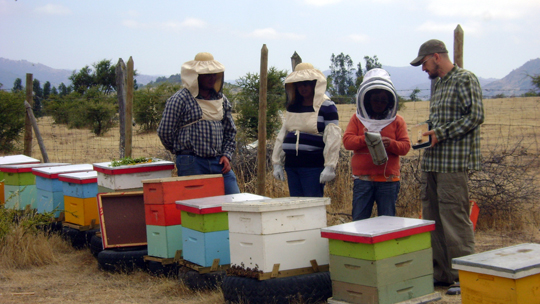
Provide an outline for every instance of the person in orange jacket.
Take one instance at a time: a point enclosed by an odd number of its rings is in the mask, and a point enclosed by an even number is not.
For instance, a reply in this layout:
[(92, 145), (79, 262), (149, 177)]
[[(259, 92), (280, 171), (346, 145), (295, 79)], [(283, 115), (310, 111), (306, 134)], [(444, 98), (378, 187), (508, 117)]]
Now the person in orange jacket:
[[(400, 161), (399, 156), (406, 155), (411, 147), (406, 124), (402, 116), (397, 115), (398, 101), (398, 96), (389, 75), (385, 70), (377, 68), (367, 72), (361, 84), (357, 94), (357, 110), (350, 120), (343, 137), (343, 142), (345, 149), (355, 151), (351, 161), (354, 182), (353, 193), (353, 206), (352, 211), (353, 221), (370, 218), (374, 203), (377, 202), (377, 212), (378, 216), (384, 215), (395, 216), (396, 212), (395, 206), (400, 188)], [(375, 165), (366, 143), (365, 132), (379, 132), (388, 158), (384, 164)]]

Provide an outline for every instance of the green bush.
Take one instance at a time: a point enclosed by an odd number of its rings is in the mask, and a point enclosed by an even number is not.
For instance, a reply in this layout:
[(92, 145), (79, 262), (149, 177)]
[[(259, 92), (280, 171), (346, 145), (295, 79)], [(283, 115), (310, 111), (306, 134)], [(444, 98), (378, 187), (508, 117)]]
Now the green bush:
[(101, 136), (111, 129), (115, 124), (113, 119), (117, 112), (116, 104), (109, 102), (112, 100), (103, 99), (101, 100), (96, 100), (87, 102), (83, 107), (84, 119), (86, 125), (90, 127), (91, 131), (97, 136)]
[(164, 110), (167, 99), (180, 89), (180, 84), (161, 83), (158, 87), (146, 87), (143, 89), (136, 91), (134, 95), (134, 103), (133, 107), (134, 113), (134, 119), (136, 123), (140, 125), (143, 131), (156, 131), (160, 121)]
[(24, 129), (25, 123), (25, 110), (24, 103), (25, 97), (22, 92), (10, 93), (11, 92), (0, 91), (0, 151), (5, 152), (12, 152), (15, 148), (15, 143), (20, 139), (21, 133)]

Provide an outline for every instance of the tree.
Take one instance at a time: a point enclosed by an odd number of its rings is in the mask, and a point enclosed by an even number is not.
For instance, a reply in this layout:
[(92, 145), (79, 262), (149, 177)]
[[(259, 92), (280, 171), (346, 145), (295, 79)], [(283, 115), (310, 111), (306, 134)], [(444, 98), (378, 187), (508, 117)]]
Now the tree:
[(67, 95), (71, 93), (72, 90), (70, 85), (68, 88), (62, 81), (59, 86), (58, 88), (59, 92), (59, 96), (62, 97)]
[(46, 99), (48, 98), (51, 93), (51, 83), (48, 81), (46, 81), (43, 87), (43, 98)]
[(34, 115), (36, 118), (42, 116), (42, 109), (43, 91), (41, 87), (40, 82), (38, 79), (33, 79), (33, 99), (34, 103), (33, 108)]
[[(235, 96), (236, 100), (236, 107), (238, 111), (238, 116), (235, 123), (245, 132), (247, 138), (254, 139), (258, 138), (259, 100), (259, 95), (260, 75), (249, 73), (242, 77), (238, 81), (241, 91)], [(287, 70), (278, 70), (274, 67), (271, 67), (268, 72), (267, 81), (267, 122), (266, 129), (268, 138), (272, 138), (279, 128), (281, 123), (278, 113), (280, 108), (284, 108), (285, 102), (285, 90), (283, 82), (287, 75)]]
[(84, 94), (88, 89), (96, 84), (94, 78), (92, 69), (88, 65), (84, 67), (77, 73), (73, 71), (71, 76), (67, 79), (71, 80), (74, 90), (80, 94)]
[(420, 100), (418, 96), (418, 93), (420, 93), (420, 90), (417, 86), (411, 93), (409, 97), (411, 101), (416, 102), (414, 101), (418, 101)]
[(22, 85), (22, 80), (20, 78), (16, 78), (16, 80), (14, 82), (12, 90), (13, 93), (19, 92), (24, 90), (24, 87)]
[(529, 75), (529, 78), (530, 76), (532, 80), (532, 84), (539, 90), (538, 95), (540, 95), (540, 74), (533, 76)]
[[(337, 95), (339, 96), (350, 95), (351, 91), (354, 91), (354, 83), (351, 76), (355, 70), (353, 67), (353, 61), (349, 55), (345, 55), (342, 53), (336, 56), (332, 53), (331, 60), (331, 66), (330, 64), (331, 74), (330, 74), (333, 84), (332, 89), (330, 92), (331, 96)], [(351, 86), (353, 89), (351, 90)]]
[(25, 109), (23, 101), (25, 97), (23, 92), (19, 91), (15, 93), (11, 93), (0, 90), (0, 151), (5, 152), (10, 152), (15, 149), (15, 145), (20, 138), (21, 133), (24, 128), (25, 122)]
[(357, 91), (361, 84), (363, 80), (363, 72), (361, 62), (359, 62), (357, 66), (356, 73), (355, 87), (356, 91)]
[(102, 59), (100, 62), (92, 64), (95, 70), (94, 75), (94, 81), (96, 85), (100, 86), (101, 90), (106, 94), (116, 90), (116, 65), (112, 64), (111, 60)]
[(51, 95), (58, 95), (58, 91), (56, 87), (53, 86), (51, 90), (50, 96)]
[(382, 64), (378, 62), (378, 59), (376, 55), (372, 58), (366, 55), (364, 58), (366, 62), (366, 72), (372, 69), (377, 68), (382, 68)]

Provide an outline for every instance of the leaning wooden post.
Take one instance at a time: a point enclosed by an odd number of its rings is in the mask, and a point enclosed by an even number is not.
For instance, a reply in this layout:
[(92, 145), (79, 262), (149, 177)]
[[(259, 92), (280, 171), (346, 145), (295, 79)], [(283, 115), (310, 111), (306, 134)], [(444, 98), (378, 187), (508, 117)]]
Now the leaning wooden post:
[(458, 25), (454, 31), (454, 63), (461, 68), (464, 68), (463, 56), (464, 54), (463, 50), (464, 44), (464, 32), (460, 25), (458, 23)]
[(45, 146), (38, 127), (37, 121), (33, 113), (32, 107), (33, 106), (26, 101), (24, 102), (27, 114), (27, 118), (29, 118), (34, 130), (34, 132), (40, 148), (44, 163), (48, 163), (49, 161), (48, 155), (46, 151)]
[(116, 75), (117, 96), (119, 109), (119, 119), (120, 137), (119, 150), (121, 159), (125, 156), (125, 115), (126, 93), (126, 68), (125, 64), (121, 58), (120, 58), (117, 63), (115, 71)]
[(125, 157), (132, 157), (132, 132), (133, 128), (132, 127), (133, 115), (132, 111), (133, 105), (134, 78), (134, 63), (131, 55), (127, 63), (127, 74), (126, 87), (127, 85), (126, 94), (126, 115), (125, 119), (126, 119), (125, 123), (126, 131), (126, 138)]
[(257, 194), (261, 195), (265, 195), (266, 173), (266, 123), (267, 101), (268, 60), (268, 50), (265, 43), (261, 50), (260, 80), (259, 97), (259, 110), (258, 133), (258, 169), (257, 190)]
[[(32, 155), (32, 141), (33, 137), (32, 132), (32, 124), (30, 119), (28, 115), (25, 115), (25, 124), (24, 147), (24, 155), (31, 157)], [(30, 105), (32, 107), (34, 103), (33, 100), (33, 74), (27, 72), (26, 77), (26, 100)]]

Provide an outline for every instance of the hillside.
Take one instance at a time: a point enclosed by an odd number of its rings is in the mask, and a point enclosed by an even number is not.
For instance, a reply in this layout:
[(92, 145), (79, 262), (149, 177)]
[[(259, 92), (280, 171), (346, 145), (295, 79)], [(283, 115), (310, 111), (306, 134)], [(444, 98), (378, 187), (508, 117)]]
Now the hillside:
[[(24, 87), (27, 72), (33, 74), (33, 78), (40, 81), (41, 87), (47, 81), (51, 82), (51, 86), (57, 87), (62, 82), (68, 86), (71, 82), (68, 78), (72, 74), (73, 70), (59, 69), (55, 69), (39, 63), (34, 63), (24, 60), (12, 60), (0, 57), (0, 81), (3, 85), (2, 89), (10, 90), (11, 89), (16, 78), (21, 78)], [(135, 77), (139, 85), (144, 85), (154, 80), (160, 76), (139, 75)]]
[(539, 75), (540, 73), (540, 57), (529, 61), (519, 68), (514, 70), (500, 80), (496, 80), (485, 86), (483, 86), (484, 94), (489, 93), (489, 96), (500, 94), (504, 94), (506, 96), (520, 95), (534, 89), (530, 76)]

